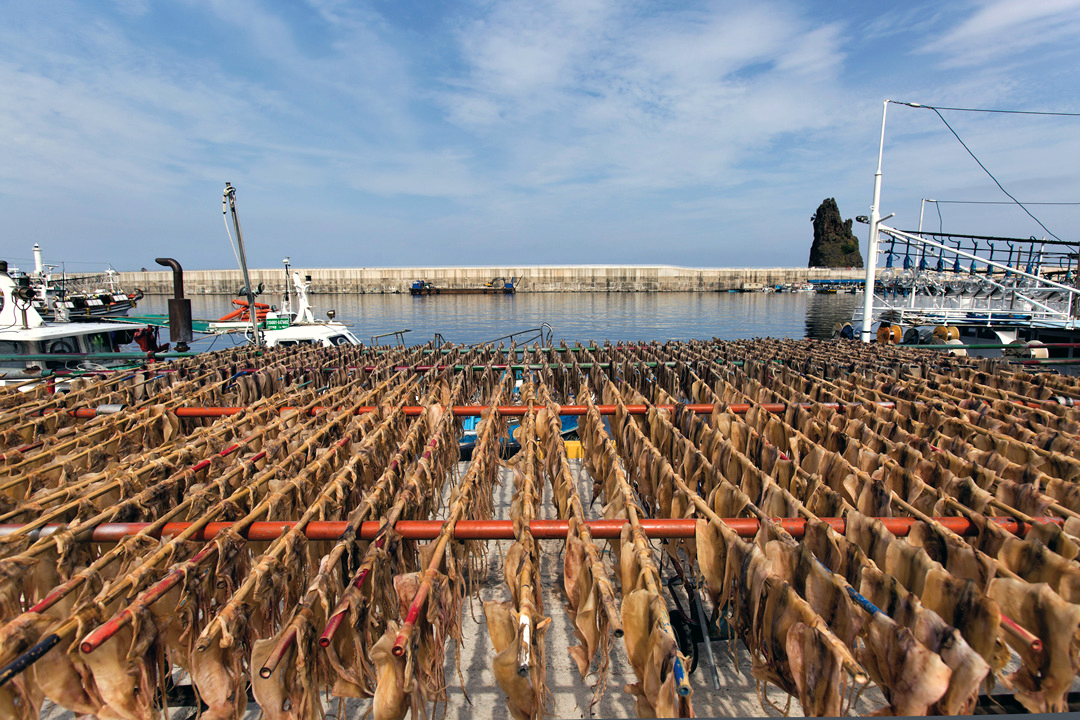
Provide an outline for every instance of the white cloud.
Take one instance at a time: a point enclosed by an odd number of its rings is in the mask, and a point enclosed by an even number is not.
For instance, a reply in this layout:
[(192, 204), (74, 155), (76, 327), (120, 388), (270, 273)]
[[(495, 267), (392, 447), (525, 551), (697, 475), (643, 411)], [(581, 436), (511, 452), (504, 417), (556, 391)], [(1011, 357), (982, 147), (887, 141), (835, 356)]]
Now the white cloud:
[(834, 122), (844, 32), (839, 25), (814, 26), (785, 4), (769, 3), (748, 7), (652, 14), (646, 8), (614, 3), (550, 7), (529, 2), (500, 3), (492, 14), (461, 28), (460, 45), (467, 72), (441, 95), (450, 120), (503, 146), (509, 171), (540, 189), (549, 184), (585, 182), (602, 178), (605, 184), (630, 189), (666, 188), (688, 183), (721, 182), (737, 171), (739, 161), (788, 133), (802, 132)]
[[(673, 5), (607, 0), (544, 3), (518, 0), (423, 8), (424, 23), (413, 23), (417, 7), (317, 0), (280, 7), (261, 0), (186, 0), (170, 8), (201, 31), (192, 35), (161, 27), (160, 5), (129, 1), (120, 12), (56, 0), (43, 3), (0, 27), (0, 191), (9, 198), (6, 230), (46, 240), (78, 231), (112, 243), (116, 232), (184, 243), (218, 263), (220, 184), (229, 179), (242, 191), (246, 230), (287, 250), (316, 227), (323, 241), (304, 246), (313, 263), (407, 264), (417, 252), (435, 262), (545, 262), (803, 263), (808, 245), (809, 216), (824, 196), (836, 196), (846, 218), (866, 211), (883, 96), (941, 104), (999, 106), (1026, 92), (1032, 101), (1061, 95), (1075, 103), (1075, 92), (1037, 90), (1046, 73), (1002, 63), (956, 67), (939, 75), (908, 70), (911, 42), (865, 41), (869, 27), (879, 40), (933, 27), (948, 59), (973, 58), (982, 41), (1019, 27), (1018, 48), (1039, 38), (1035, 31), (1070, 16), (1070, 4), (1052, 0), (1053, 14), (981, 4), (959, 19), (954, 7), (920, 16), (844, 17), (786, 0)], [(886, 165), (886, 204), (907, 214), (925, 194), (962, 193), (987, 183), (928, 112), (891, 110)], [(961, 120), (958, 129), (1017, 189), (1054, 189), (1047, 179), (1076, 146), (1068, 133), (1032, 124), (986, 128)], [(1026, 171), (1024, 153), (1045, 161), (1046, 173)], [(1076, 54), (1073, 46), (1060, 39), (1049, 50)], [(1013, 150), (1003, 151), (995, 136), (1007, 138)]]
[(974, 13), (956, 27), (922, 46), (922, 51), (943, 54), (950, 66), (970, 66), (986, 63), (994, 59), (1017, 54), (1037, 48), (1054, 46), (1063, 42), (1073, 44), (1080, 33), (1080, 0), (1039, 0), (1035, 2), (1018, 2), (1014, 0), (991, 0), (979, 3)]

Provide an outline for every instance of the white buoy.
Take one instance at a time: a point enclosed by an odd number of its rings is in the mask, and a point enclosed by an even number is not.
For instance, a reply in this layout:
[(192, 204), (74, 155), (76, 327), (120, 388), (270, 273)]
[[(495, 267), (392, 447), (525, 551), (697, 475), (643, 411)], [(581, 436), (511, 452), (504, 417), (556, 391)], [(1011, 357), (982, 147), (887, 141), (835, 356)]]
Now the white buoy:
[[(948, 349), (949, 355), (960, 357), (965, 357), (969, 354), (966, 348), (961, 347), (959, 348)], [(950, 338), (943, 343), (947, 346), (952, 345), (963, 345), (961, 340), (954, 338)]]

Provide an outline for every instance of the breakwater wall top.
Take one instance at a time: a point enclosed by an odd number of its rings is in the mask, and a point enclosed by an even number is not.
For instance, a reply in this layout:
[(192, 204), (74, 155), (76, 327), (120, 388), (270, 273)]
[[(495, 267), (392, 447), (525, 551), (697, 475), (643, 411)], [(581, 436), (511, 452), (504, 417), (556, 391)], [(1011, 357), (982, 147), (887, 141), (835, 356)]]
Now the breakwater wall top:
[[(476, 287), (497, 277), (515, 278), (518, 292), (711, 292), (738, 289), (745, 283), (760, 283), (767, 286), (816, 280), (860, 279), (866, 275), (863, 269), (797, 268), (689, 268), (661, 265), (632, 265), (626, 266), (581, 265), (569, 266), (414, 267), (410, 268), (304, 268), (296, 265), (292, 269), (311, 277), (311, 293), (408, 293), (413, 281), (425, 280), (441, 288)], [(184, 270), (185, 293), (189, 295), (212, 294), (235, 294), (243, 284), (241, 272), (236, 270)], [(150, 294), (172, 294), (172, 272), (165, 271), (121, 272), (121, 281), (126, 289), (139, 288)], [(285, 281), (283, 268), (250, 270), (253, 284), (263, 283), (266, 291), (281, 292)]]

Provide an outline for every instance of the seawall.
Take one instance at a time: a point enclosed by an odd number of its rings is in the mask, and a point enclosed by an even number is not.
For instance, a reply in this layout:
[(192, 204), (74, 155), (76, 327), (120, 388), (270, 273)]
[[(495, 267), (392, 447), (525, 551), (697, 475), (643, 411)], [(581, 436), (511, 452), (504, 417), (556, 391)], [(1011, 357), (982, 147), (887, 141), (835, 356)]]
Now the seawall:
[[(790, 268), (686, 268), (666, 265), (634, 266), (583, 265), (579, 266), (512, 266), (401, 268), (292, 268), (302, 274), (311, 276), (311, 292), (317, 293), (407, 293), (413, 281), (422, 279), (444, 288), (476, 287), (496, 277), (517, 278), (518, 292), (713, 292), (739, 288), (744, 283), (760, 283), (766, 286), (815, 280), (859, 279), (866, 275), (863, 269)], [(185, 295), (218, 294), (234, 294), (244, 285), (240, 270), (184, 270)], [(124, 289), (140, 288), (148, 294), (172, 294), (172, 271), (121, 272)], [(267, 292), (281, 292), (284, 282), (283, 268), (252, 269), (250, 273), (253, 284), (263, 283)]]

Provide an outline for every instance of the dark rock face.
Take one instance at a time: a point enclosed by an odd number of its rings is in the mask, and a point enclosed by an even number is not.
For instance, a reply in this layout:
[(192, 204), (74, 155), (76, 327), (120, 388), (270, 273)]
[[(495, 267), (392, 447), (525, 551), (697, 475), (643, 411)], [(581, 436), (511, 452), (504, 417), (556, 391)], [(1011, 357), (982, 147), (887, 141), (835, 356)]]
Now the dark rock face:
[(859, 247), (859, 242), (852, 232), (852, 219), (842, 221), (835, 198), (827, 198), (821, 204), (812, 218), (814, 232), (813, 243), (811, 248), (808, 267), (863, 267), (863, 261)]

